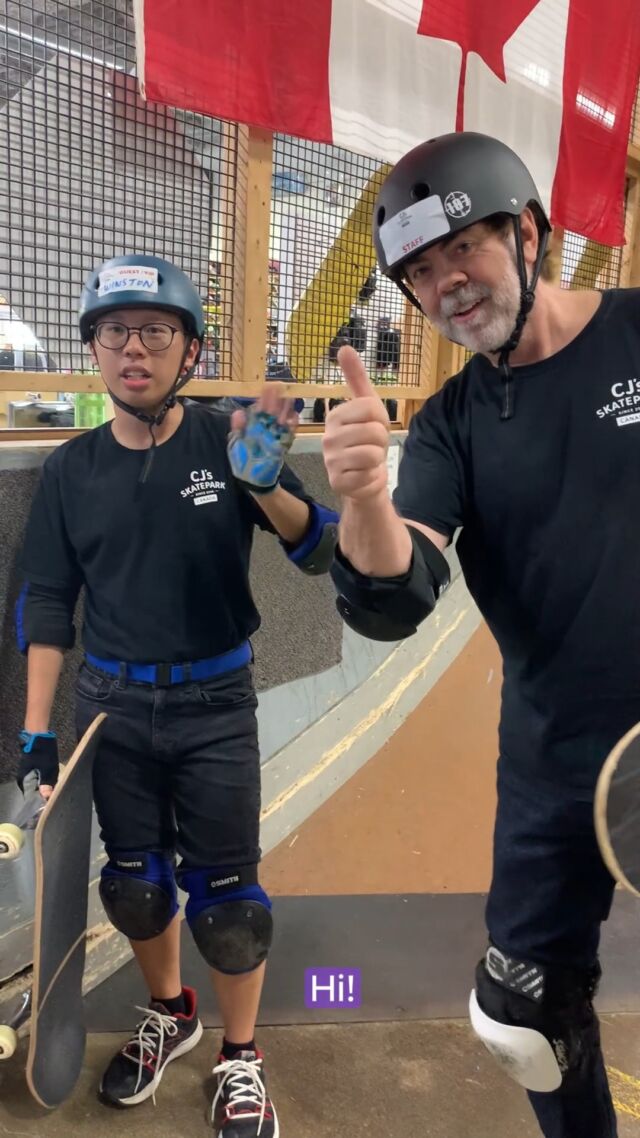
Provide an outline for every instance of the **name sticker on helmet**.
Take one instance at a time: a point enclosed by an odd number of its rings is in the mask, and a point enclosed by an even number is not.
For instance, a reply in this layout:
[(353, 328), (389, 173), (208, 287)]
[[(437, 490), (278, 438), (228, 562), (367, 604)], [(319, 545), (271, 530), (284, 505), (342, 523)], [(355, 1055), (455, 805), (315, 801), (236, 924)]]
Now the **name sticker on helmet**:
[(379, 234), (388, 265), (392, 266), (426, 245), (447, 235), (452, 229), (439, 195), (433, 195), (415, 203), (392, 217), (381, 226)]
[(144, 266), (120, 266), (120, 267), (104, 269), (99, 275), (98, 296), (103, 297), (116, 292), (137, 290), (141, 292), (152, 293), (158, 293), (158, 269)]

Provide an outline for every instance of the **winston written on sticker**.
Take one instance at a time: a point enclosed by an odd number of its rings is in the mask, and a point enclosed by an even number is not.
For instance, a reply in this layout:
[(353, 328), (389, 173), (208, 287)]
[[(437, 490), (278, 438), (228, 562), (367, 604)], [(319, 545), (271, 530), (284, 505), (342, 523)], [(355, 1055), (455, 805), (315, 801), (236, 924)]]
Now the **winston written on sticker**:
[(99, 280), (98, 295), (103, 296), (116, 292), (125, 291), (158, 292), (158, 269), (141, 266), (122, 266), (103, 270), (100, 274)]

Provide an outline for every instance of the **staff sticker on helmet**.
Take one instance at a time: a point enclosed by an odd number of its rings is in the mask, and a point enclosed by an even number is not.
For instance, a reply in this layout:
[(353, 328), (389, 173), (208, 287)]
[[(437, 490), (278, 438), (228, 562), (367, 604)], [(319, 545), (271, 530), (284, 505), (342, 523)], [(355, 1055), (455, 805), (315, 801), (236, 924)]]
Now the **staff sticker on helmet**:
[(145, 293), (158, 293), (158, 269), (144, 266), (133, 266), (127, 265), (114, 268), (103, 269), (99, 277), (98, 297), (102, 297), (120, 291), (140, 290)]
[(467, 216), (470, 212), (472, 207), (472, 203), (468, 194), (463, 191), (451, 191), (445, 199), (444, 206), (447, 213), (454, 218), (459, 218)]
[(447, 235), (452, 229), (444, 211), (442, 201), (439, 195), (431, 195), (402, 210), (383, 224), (379, 230), (379, 235), (388, 263), (393, 263), (411, 254), (412, 249), (418, 249), (431, 242)]

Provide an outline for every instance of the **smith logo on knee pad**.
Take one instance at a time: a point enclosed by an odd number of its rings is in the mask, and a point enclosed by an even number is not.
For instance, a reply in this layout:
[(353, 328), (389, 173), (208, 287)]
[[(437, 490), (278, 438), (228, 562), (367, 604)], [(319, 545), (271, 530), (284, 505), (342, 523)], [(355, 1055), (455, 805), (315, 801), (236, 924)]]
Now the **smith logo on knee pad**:
[(116, 929), (132, 940), (147, 940), (159, 935), (166, 929), (178, 910), (177, 895), (172, 856), (155, 853), (133, 853), (116, 854), (101, 871), (100, 896), (107, 915)]
[(492, 945), (476, 969), (476, 988), (471, 994), (469, 1008), (471, 1023), (476, 1033), (493, 1056), (512, 1078), (529, 1091), (550, 1092), (558, 1089), (575, 1062), (597, 1043), (597, 1020), (591, 1003), (597, 984), (600, 969), (585, 971), (540, 965), (511, 958)]
[(257, 866), (251, 866), (227, 871), (211, 869), (178, 870), (179, 885), (189, 894), (186, 910), (186, 916), (196, 944), (205, 961), (216, 970), (229, 974), (239, 974), (253, 971), (265, 960), (272, 941), (273, 927), (270, 899), (257, 882)]

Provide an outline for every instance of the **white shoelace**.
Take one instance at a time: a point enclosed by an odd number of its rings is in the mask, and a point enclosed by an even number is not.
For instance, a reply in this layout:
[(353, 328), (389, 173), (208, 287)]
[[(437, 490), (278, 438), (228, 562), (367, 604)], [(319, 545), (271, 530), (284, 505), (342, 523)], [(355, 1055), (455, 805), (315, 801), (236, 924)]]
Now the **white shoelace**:
[(242, 1115), (248, 1117), (260, 1117), (257, 1134), (260, 1135), (265, 1117), (266, 1103), (266, 1089), (261, 1077), (262, 1058), (252, 1060), (232, 1059), (217, 1065), (213, 1070), (213, 1074), (222, 1076), (212, 1104), (211, 1119), (215, 1121), (216, 1106), (227, 1084), (230, 1089), (228, 1106), (236, 1107), (246, 1104), (257, 1109), (250, 1111), (243, 1111)]
[[(146, 1054), (152, 1058), (157, 1057), (158, 1062), (162, 1057), (165, 1037), (174, 1037), (178, 1032), (178, 1026), (173, 1017), (153, 1009), (136, 1006), (136, 1010), (143, 1012), (145, 1017), (136, 1028), (136, 1032), (125, 1046), (122, 1053), (138, 1066), (135, 1094), (139, 1088)], [(137, 1056), (129, 1053), (129, 1048), (137, 1048)]]

